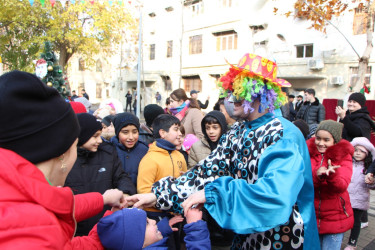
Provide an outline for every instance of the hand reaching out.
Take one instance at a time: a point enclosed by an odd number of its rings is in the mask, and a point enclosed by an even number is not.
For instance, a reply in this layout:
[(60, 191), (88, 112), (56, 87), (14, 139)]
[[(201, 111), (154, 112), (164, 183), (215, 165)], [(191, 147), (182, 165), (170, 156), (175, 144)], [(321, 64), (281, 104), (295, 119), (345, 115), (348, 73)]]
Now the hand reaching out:
[(375, 180), (373, 173), (368, 173), (367, 175), (366, 173), (365, 179), (365, 183), (368, 184), (374, 184)]
[(138, 194), (130, 196), (125, 198), (128, 205), (129, 206), (131, 206), (142, 209), (148, 207), (154, 207), (156, 203), (157, 199), (154, 193), (148, 193), (146, 194)]
[(186, 217), (189, 210), (190, 209), (195, 205), (199, 205), (202, 204), (202, 205), (206, 202), (205, 191), (204, 189), (190, 195), (181, 205), (183, 208), (185, 217)]
[(202, 220), (202, 211), (196, 208), (191, 208), (191, 210), (190, 208), (186, 214), (186, 219), (188, 224), (199, 221), (200, 220)]
[(124, 196), (123, 192), (117, 189), (108, 189), (110, 190), (106, 190), (102, 196), (103, 196), (103, 199), (104, 205), (108, 205), (112, 207), (116, 207), (121, 208), (127, 207), (127, 203), (125, 199), (124, 200)]
[(183, 221), (185, 219), (181, 216), (183, 215), (176, 215), (170, 219), (169, 222), (169, 226), (171, 227), (172, 231), (178, 231), (178, 228), (175, 228), (172, 226)]

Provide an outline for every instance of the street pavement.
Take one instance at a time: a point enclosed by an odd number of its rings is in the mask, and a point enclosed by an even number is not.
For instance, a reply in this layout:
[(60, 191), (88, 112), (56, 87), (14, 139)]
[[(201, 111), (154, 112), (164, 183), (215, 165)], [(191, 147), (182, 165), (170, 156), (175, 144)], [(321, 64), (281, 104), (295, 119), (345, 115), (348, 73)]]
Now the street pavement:
[[(369, 226), (366, 228), (361, 229), (361, 230), (357, 246), (357, 250), (375, 250), (375, 190), (373, 191), (371, 190), (370, 208), (368, 211), (368, 216)], [(349, 231), (345, 233), (341, 249), (343, 249), (346, 247), (350, 233), (350, 229)]]

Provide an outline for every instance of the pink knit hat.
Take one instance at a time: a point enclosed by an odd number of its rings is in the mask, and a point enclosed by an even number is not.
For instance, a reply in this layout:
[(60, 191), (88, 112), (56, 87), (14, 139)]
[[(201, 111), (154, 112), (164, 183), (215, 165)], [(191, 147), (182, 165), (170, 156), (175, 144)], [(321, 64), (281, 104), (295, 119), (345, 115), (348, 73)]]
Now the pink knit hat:
[(195, 142), (199, 141), (199, 139), (193, 134), (190, 134), (186, 135), (186, 136), (184, 140), (183, 145), (186, 151), (190, 150), (190, 149)]
[(367, 149), (368, 152), (371, 152), (372, 156), (372, 159), (374, 162), (375, 158), (375, 148), (373, 144), (365, 137), (355, 137), (351, 142), (354, 148), (356, 146), (361, 146)]

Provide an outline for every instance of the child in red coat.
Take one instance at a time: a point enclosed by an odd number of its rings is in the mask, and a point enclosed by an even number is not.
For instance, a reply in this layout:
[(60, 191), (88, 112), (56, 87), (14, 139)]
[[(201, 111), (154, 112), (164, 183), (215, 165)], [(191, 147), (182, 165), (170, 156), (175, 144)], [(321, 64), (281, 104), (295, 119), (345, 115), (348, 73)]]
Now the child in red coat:
[(311, 159), (312, 171), (315, 196), (314, 201), (320, 241), (322, 250), (328, 249), (333, 250), (340, 249), (344, 233), (353, 227), (353, 213), (347, 189), (350, 183), (352, 174), (352, 158), (354, 151), (353, 146), (347, 141), (341, 138), (343, 126), (342, 124), (331, 120), (327, 120), (320, 123), (317, 129), (315, 138), (311, 138), (307, 142)]

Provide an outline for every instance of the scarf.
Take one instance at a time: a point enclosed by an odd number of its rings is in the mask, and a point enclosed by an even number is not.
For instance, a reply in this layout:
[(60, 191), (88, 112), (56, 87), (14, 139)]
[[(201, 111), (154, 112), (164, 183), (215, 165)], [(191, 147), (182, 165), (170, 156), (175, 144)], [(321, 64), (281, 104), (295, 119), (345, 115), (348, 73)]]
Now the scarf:
[(176, 108), (170, 108), (169, 110), (172, 114), (173, 115), (179, 119), (181, 121), (184, 117), (186, 112), (189, 107), (190, 101), (188, 100), (186, 100), (182, 105)]
[(176, 146), (174, 145), (170, 142), (164, 139), (157, 139), (156, 142), (156, 146), (157, 146), (168, 151), (169, 152), (176, 150)]

